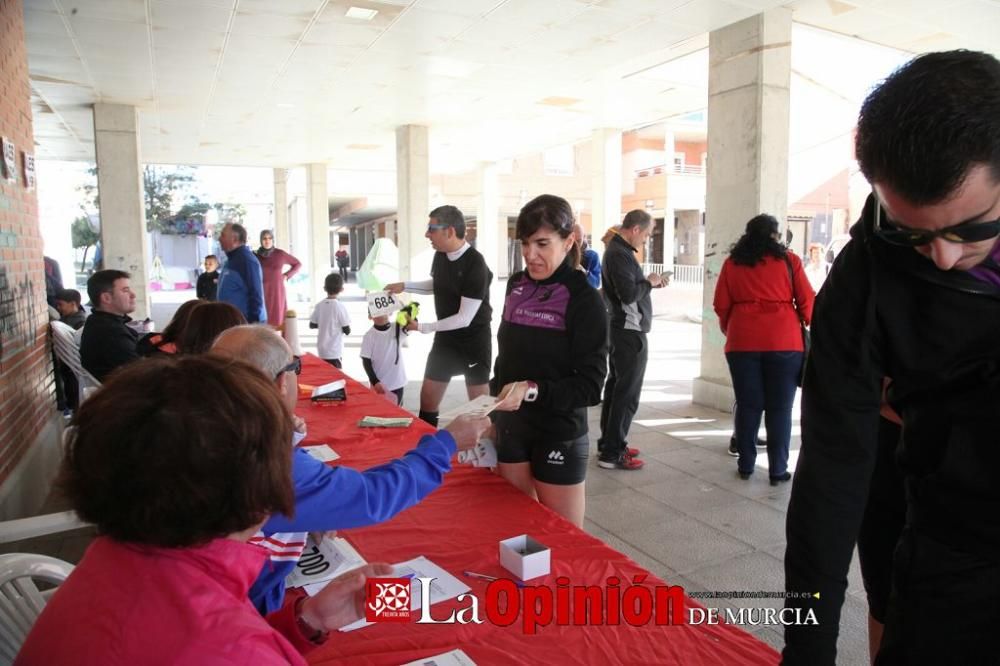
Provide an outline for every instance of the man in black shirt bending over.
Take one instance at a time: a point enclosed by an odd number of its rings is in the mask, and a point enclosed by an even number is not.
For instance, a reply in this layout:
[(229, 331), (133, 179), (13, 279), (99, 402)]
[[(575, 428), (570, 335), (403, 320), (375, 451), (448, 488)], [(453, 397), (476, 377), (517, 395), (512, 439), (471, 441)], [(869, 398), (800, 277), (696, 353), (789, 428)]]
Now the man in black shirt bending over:
[(427, 363), (420, 398), (420, 418), (436, 427), (439, 406), (452, 376), (460, 374), (465, 376), (468, 397), (472, 399), (489, 393), (488, 379), (492, 360), (491, 308), (489, 302), (489, 290), (493, 276), (481, 254), (465, 241), (465, 223), (463, 213), (454, 206), (445, 205), (431, 211), (426, 236), (436, 252), (432, 263), (430, 280), (401, 282), (386, 285), (385, 289), (394, 293), (409, 291), (424, 293), (433, 292), (437, 321), (426, 323), (411, 322), (407, 329), (436, 333)]

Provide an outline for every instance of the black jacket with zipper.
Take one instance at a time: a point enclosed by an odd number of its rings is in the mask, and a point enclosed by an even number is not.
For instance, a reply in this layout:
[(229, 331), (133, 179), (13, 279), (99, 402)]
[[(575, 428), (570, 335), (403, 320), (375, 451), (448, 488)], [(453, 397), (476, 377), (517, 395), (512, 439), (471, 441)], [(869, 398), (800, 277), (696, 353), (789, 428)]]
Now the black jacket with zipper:
[(1000, 447), (997, 442), (1000, 383), (1000, 289), (961, 271), (942, 271), (912, 248), (891, 245), (873, 235), (873, 200), (870, 196), (859, 222), (851, 230), (852, 238), (838, 257), (817, 300), (812, 325), (812, 346), (807, 364), (802, 403), (802, 445), (787, 515), (786, 590), (809, 598), (786, 600), (786, 607), (815, 610), (819, 626), (786, 626), (785, 664), (834, 664), (839, 617), (847, 584), (846, 578), (866, 501), (875, 455), (882, 376), (894, 379), (887, 399), (903, 420), (903, 438), (896, 457), (907, 483), (908, 524), (931, 538), (1000, 562)]

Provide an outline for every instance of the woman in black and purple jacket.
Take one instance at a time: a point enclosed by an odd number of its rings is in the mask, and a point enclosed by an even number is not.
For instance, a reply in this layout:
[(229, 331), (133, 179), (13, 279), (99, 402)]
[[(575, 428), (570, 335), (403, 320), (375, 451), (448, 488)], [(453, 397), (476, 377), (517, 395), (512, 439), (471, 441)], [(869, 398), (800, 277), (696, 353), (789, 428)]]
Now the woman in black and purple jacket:
[(600, 294), (588, 284), (586, 277), (579, 269), (579, 245), (574, 243), (572, 209), (566, 200), (553, 195), (541, 195), (523, 207), (516, 223), (516, 235), (521, 243), (526, 269), (510, 276), (498, 338), (498, 352), (490, 391), (499, 398), (496, 421), (497, 450), (500, 474), (516, 486), (580, 527), (583, 523), (585, 504), (584, 484), (589, 448), (587, 407), (599, 403), (607, 366), (607, 313)]

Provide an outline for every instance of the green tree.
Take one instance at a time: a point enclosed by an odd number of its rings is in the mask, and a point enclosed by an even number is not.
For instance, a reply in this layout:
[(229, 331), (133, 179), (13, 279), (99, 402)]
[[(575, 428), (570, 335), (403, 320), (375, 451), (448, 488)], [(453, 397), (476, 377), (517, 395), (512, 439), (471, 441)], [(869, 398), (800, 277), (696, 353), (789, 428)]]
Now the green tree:
[(145, 165), (143, 172), (143, 184), (146, 207), (146, 221), (147, 231), (164, 230), (166, 221), (171, 217), (174, 195), (195, 180), (194, 175), (194, 169), (186, 166), (168, 167), (152, 165)]
[(81, 263), (81, 270), (85, 267), (88, 253), (90, 248), (95, 245), (100, 240), (100, 236), (91, 226), (89, 217), (86, 214), (75, 219), (71, 226), (72, 245), (75, 249), (84, 248), (83, 259)]

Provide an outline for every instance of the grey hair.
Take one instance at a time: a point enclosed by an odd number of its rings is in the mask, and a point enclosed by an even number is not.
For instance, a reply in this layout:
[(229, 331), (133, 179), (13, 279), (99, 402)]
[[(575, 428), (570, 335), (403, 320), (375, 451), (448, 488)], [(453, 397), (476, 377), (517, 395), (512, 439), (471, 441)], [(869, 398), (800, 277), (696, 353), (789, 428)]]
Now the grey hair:
[(287, 342), (274, 330), (264, 325), (240, 325), (226, 330), (217, 337), (212, 347), (212, 353), (219, 353), (245, 361), (264, 372), (268, 376), (275, 379), (292, 360), (293, 354)]

